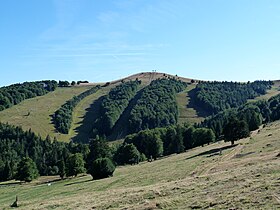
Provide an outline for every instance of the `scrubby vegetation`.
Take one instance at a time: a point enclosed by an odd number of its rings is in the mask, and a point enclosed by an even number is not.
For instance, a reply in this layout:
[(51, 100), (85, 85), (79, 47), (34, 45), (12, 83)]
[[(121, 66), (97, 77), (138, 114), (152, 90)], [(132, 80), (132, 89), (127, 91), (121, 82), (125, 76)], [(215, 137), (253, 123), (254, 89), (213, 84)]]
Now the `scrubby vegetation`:
[(53, 117), (53, 122), (58, 132), (65, 134), (69, 134), (68, 133), (71, 127), (72, 119), (72, 114), (74, 109), (81, 100), (90, 95), (96, 93), (100, 88), (100, 86), (96, 86), (82, 93), (77, 96), (75, 96), (71, 99), (61, 106), (61, 108), (56, 111)]
[(134, 133), (150, 128), (163, 127), (171, 125), (176, 123), (178, 119), (178, 109), (176, 101), (175, 94), (185, 89), (186, 83), (179, 80), (173, 79), (159, 79), (151, 82), (149, 86), (145, 87), (138, 100), (136, 104), (133, 108), (130, 113), (129, 120), (128, 124), (130, 133)]
[(55, 90), (57, 86), (57, 82), (52, 80), (44, 80), (46, 81), (31, 82), (27, 82), (20, 84), (16, 84), (0, 88), (0, 111), (9, 108), (14, 105), (18, 104), (22, 101), (26, 99), (33, 98), (37, 96), (41, 96), (51, 91)]
[(246, 103), (248, 99), (252, 99), (260, 95), (265, 94), (268, 89), (270, 89), (274, 82), (268, 81), (256, 81), (254, 82), (243, 83), (233, 82), (202, 82), (196, 86), (194, 90), (195, 94), (194, 95), (194, 100), (197, 106), (199, 106), (206, 110), (207, 112), (216, 114), (220, 111), (231, 108), (235, 108), (242, 105)]
[(102, 102), (100, 110), (100, 117), (94, 123), (94, 135), (108, 135), (111, 133), (112, 129), (117, 121), (120, 117), (123, 112), (128, 105), (130, 101), (135, 95), (141, 83), (141, 81), (136, 80), (134, 81), (126, 82), (119, 85), (112, 89), (111, 90), (108, 95), (105, 96)]

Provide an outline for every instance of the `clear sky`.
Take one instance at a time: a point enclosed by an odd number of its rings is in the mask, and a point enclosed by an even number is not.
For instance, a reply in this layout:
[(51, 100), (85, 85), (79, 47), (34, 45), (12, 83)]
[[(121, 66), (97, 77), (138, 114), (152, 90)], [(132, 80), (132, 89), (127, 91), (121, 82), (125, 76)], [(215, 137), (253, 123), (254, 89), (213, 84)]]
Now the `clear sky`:
[(128, 0), (0, 0), (0, 86), (20, 82), (47, 79), (70, 80), (109, 81), (143, 71), (155, 70), (196, 79), (242, 81), (261, 79), (280, 79), (280, 0)]

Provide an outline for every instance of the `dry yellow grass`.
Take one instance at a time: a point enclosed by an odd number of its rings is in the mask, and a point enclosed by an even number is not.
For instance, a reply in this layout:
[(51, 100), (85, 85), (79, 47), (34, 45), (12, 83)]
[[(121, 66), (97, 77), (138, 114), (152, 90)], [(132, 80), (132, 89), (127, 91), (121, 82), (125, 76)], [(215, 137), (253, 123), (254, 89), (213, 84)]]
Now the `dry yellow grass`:
[[(14, 200), (17, 194), (19, 198), (20, 209), (267, 209), (271, 210), (280, 208), (280, 143), (279, 139), (280, 133), (280, 122), (276, 122), (265, 127), (258, 132), (254, 132), (251, 138), (240, 140), (235, 147), (229, 147), (229, 143), (220, 142), (203, 147), (196, 148), (179, 155), (175, 155), (152, 162), (131, 166), (118, 167), (113, 177), (101, 180), (93, 181), (88, 175), (66, 180), (53, 182), (51, 186), (47, 185), (44, 177), (33, 183), (20, 185), (9, 183), (5, 185), (0, 185), (0, 200), (1, 208), (6, 209)], [(59, 178), (51, 177), (51, 181)]]

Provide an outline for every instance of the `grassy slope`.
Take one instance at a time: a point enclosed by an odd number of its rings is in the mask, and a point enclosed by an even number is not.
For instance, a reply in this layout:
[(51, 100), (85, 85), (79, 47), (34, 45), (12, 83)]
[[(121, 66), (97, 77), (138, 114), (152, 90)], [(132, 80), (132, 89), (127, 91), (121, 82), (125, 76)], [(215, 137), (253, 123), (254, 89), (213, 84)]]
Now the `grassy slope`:
[(280, 94), (280, 83), (279, 81), (275, 81), (274, 84), (270, 90), (269, 89), (265, 95), (262, 95), (253, 99), (249, 100), (250, 101), (264, 100), (268, 100), (270, 98), (279, 94)]
[[(143, 163), (138, 165), (119, 167), (111, 178), (96, 181), (92, 181), (90, 176), (86, 176), (54, 182), (49, 187), (45, 182), (46, 178), (42, 177), (36, 182), (22, 185), (5, 183), (0, 184), (0, 203), (2, 208), (7, 208), (14, 200), (17, 194), (19, 198), (20, 209), (121, 209), (156, 209), (160, 208), (169, 209), (245, 209), (280, 209), (280, 157), (276, 157), (280, 152), (280, 121), (263, 128), (260, 132), (255, 132), (251, 138), (240, 140), (235, 147), (229, 147), (229, 143), (222, 142), (194, 149), (182, 154), (176, 155), (149, 163)], [(223, 150), (219, 156), (219, 148)]]
[(87, 140), (90, 136), (90, 132), (92, 131), (92, 123), (98, 114), (98, 107), (96, 107), (100, 104), (98, 102), (101, 97), (107, 94), (113, 86), (108, 86), (110, 87), (105, 87), (98, 91), (96, 93), (86, 97), (78, 104), (74, 110), (73, 115), (73, 123), (68, 135), (68, 139), (73, 138), (78, 141), (80, 142), (87, 141)]
[[(0, 122), (7, 122), (14, 125), (21, 126), (26, 130), (32, 129), (35, 133), (39, 134), (43, 137), (45, 137), (49, 134), (52, 137), (56, 137), (61, 140), (65, 140), (67, 139), (55, 132), (55, 128), (51, 122), (51, 115), (63, 104), (74, 96), (79, 94), (92, 87), (88, 86), (83, 86), (79, 87), (77, 86), (75, 87), (63, 88), (59, 88), (53, 92), (47, 94), (43, 96), (38, 97), (26, 100), (19, 104), (10, 108), (0, 112)], [(30, 112), (29, 116), (26, 115)]]
[(194, 89), (196, 85), (194, 84), (192, 84), (187, 86), (186, 90), (183, 91), (177, 94), (176, 97), (178, 105), (179, 113), (178, 123), (180, 124), (189, 123), (198, 123), (202, 121), (203, 121), (204, 118), (199, 116), (198, 115), (196, 110), (195, 107), (190, 107), (189, 105), (190, 97), (188, 93), (193, 89)]

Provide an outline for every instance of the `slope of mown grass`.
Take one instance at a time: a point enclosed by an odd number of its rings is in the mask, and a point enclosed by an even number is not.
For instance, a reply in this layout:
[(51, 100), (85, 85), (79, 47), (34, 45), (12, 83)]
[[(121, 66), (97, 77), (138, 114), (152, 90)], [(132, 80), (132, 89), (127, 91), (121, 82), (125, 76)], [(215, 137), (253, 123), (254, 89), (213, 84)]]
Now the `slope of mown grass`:
[(56, 137), (60, 140), (67, 140), (70, 138), (62, 136), (55, 132), (55, 128), (51, 121), (51, 115), (63, 104), (74, 96), (79, 94), (91, 88), (91, 86), (74, 86), (76, 87), (59, 88), (53, 92), (47, 94), (43, 96), (38, 97), (26, 100), (21, 103), (10, 108), (0, 112), (0, 122), (7, 122), (14, 125), (21, 126), (24, 130), (28, 130), (31, 128), (35, 133), (45, 137), (49, 134), (52, 137)]
[(278, 121), (265, 127), (258, 132), (254, 132), (251, 138), (240, 140), (234, 147), (227, 143), (220, 142), (203, 147), (195, 148), (182, 154), (175, 155), (152, 162), (148, 162), (132, 166), (118, 167), (113, 177), (101, 180), (93, 181), (88, 175), (61, 181), (57, 181), (48, 186), (47, 179), (55, 181), (59, 177), (43, 177), (32, 183), (19, 185), (10, 183), (0, 183), (0, 207), (6, 210), (18, 194), (20, 209), (161, 209), (280, 209), (280, 203), (280, 143), (279, 139), (280, 133), (280, 122)]
[(178, 123), (180, 124), (189, 123), (193, 124), (194, 123), (198, 123), (204, 120), (204, 117), (200, 116), (198, 116), (198, 114), (195, 108), (195, 107), (190, 106), (190, 97), (189, 92), (195, 88), (196, 84), (191, 84), (187, 86), (186, 90), (183, 91), (177, 94), (176, 97), (178, 105), (179, 114)]

